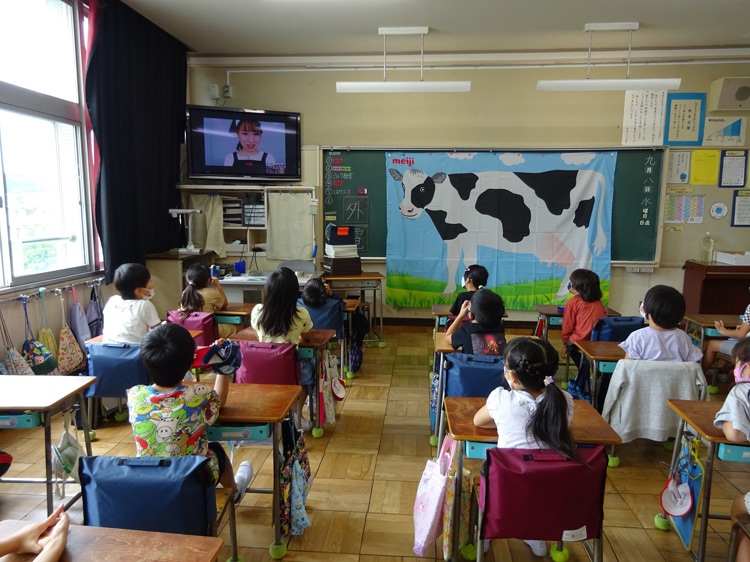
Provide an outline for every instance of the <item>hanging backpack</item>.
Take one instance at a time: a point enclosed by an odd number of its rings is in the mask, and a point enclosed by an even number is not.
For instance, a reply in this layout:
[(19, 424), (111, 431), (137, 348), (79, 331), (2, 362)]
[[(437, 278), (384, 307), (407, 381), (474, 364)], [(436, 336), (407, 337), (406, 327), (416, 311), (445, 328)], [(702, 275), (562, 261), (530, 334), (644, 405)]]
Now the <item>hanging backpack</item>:
[(47, 348), (37, 339), (34, 338), (28, 316), (27, 305), (28, 297), (22, 295), (21, 300), (24, 311), (26, 338), (22, 345), (22, 354), (35, 374), (42, 375), (51, 373), (57, 366), (57, 361)]
[(68, 374), (73, 372), (78, 368), (83, 366), (84, 360), (83, 352), (66, 320), (65, 307), (65, 299), (62, 290), (58, 289), (54, 292), (60, 297), (62, 325), (60, 332), (58, 351), (58, 368), (62, 374)]
[(357, 310), (352, 315), (352, 333), (350, 339), (350, 357), (349, 368), (352, 373), (356, 373), (361, 366), (363, 359), (363, 344), (364, 338), (369, 330), (369, 322), (366, 316)]
[(57, 342), (54, 334), (49, 327), (46, 311), (45, 294), (45, 288), (43, 287), (39, 289), (41, 317), (41, 325), (38, 336), (39, 341), (46, 347), (53, 356), (57, 359), (58, 355), (58, 351)]
[(4, 343), (5, 353), (2, 365), (2, 374), (15, 375), (34, 375), (34, 373), (29, 365), (24, 359), (15, 347), (13, 343), (8, 329), (5, 323), (2, 313), (0, 311), (0, 334)]
[(89, 331), (92, 338), (102, 334), (103, 324), (103, 315), (101, 305), (101, 300), (99, 292), (99, 284), (97, 280), (92, 287), (90, 295), (90, 300), (86, 312), (86, 319), (89, 326)]
[(75, 286), (71, 286), (71, 290), (73, 297), (73, 304), (71, 305), (70, 316), (70, 326), (78, 342), (80, 348), (85, 349), (86, 341), (92, 338), (86, 315), (78, 299), (77, 292)]

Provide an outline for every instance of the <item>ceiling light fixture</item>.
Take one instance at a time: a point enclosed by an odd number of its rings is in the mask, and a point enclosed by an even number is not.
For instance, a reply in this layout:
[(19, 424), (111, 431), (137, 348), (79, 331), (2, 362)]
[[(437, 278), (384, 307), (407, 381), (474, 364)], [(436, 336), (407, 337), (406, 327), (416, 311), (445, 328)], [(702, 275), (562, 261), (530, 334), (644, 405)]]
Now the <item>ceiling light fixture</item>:
[[(424, 81), (424, 37), (429, 31), (429, 27), (380, 27), (377, 32), (383, 36), (383, 76), (382, 81), (360, 81), (356, 82), (336, 81), (336, 93), (424, 93), (447, 92), (469, 92), (471, 88), (471, 81)], [(389, 35), (421, 35), (420, 66), (420, 81), (397, 81), (387, 82), (386, 77), (386, 40)]]
[[(589, 33), (588, 57), (586, 78), (577, 80), (538, 80), (537, 85), (537, 91), (591, 91), (636, 90), (675, 90), (680, 88), (681, 78), (634, 79), (630, 79), (630, 69), (632, 49), (632, 32), (639, 30), (639, 22), (616, 22), (614, 23), (593, 23), (585, 24), (584, 31)], [(592, 39), (594, 31), (627, 31), (629, 35), (626, 79), (602, 79), (594, 80), (590, 79), (591, 56), (592, 50)]]

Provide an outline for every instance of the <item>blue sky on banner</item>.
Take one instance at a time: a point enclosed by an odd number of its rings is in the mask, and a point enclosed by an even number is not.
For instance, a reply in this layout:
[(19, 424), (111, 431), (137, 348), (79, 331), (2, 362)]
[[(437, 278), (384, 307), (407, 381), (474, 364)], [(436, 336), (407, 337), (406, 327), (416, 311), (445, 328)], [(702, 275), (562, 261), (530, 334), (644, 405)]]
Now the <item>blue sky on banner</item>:
[[(617, 156), (615, 151), (599, 152), (481, 152), (477, 153), (429, 152), (387, 153), (386, 158), (387, 208), (387, 271), (410, 273), (413, 277), (447, 282), (444, 294), (452, 292), (456, 284), (460, 287), (463, 270), (472, 263), (484, 264), (490, 272), (489, 286), (524, 283), (553, 279), (565, 280), (574, 267), (585, 267), (596, 272), (603, 281), (610, 277), (612, 187)], [(530, 235), (520, 243), (511, 243), (502, 238), (501, 221), (482, 216), (473, 209), (476, 193), (492, 187), (508, 189), (519, 194), (530, 213)], [(571, 194), (573, 205), (559, 216), (550, 215), (543, 203), (514, 174), (534, 174), (553, 171), (574, 171), (589, 170), (597, 173), (578, 172)], [(480, 188), (474, 190), (468, 201), (458, 201), (448, 178), (439, 183), (440, 174), (478, 174)], [(409, 186), (419, 184), (424, 177), (413, 171), (418, 171), (434, 178), (435, 192), (425, 204), (413, 204), (413, 198), (405, 199), (401, 180), (394, 179), (401, 175)], [(451, 247), (442, 239), (433, 220), (420, 207), (431, 210), (434, 217), (442, 215), (447, 223), (464, 225), (467, 232), (456, 237)], [(571, 224), (578, 201), (592, 197), (597, 197), (588, 232)]]

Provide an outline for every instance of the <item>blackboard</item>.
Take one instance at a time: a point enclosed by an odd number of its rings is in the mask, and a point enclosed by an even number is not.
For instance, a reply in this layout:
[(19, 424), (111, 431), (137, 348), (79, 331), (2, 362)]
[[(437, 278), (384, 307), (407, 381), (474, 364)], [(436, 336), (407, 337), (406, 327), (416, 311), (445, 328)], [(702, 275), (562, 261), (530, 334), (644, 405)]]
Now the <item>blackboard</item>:
[[(323, 196), (324, 224), (351, 225), (355, 227), (360, 256), (384, 258), (386, 254), (386, 153), (392, 151), (360, 149), (325, 149), (323, 153)], [(662, 148), (619, 149), (614, 179), (611, 256), (611, 261), (636, 262), (652, 262), (656, 261), (659, 220), (662, 170), (664, 152)]]

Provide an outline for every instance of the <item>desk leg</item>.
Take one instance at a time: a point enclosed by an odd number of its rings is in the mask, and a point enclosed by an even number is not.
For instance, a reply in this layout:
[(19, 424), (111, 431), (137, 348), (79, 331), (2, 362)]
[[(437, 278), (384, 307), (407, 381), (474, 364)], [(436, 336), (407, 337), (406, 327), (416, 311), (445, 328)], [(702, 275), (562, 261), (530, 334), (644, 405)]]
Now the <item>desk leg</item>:
[(440, 429), (441, 421), (440, 416), (442, 412), (443, 394), (443, 387), (444, 353), (439, 353), (439, 365), (437, 373), (438, 379), (436, 397), (436, 404), (435, 421), (434, 434), (431, 440), (431, 445), (440, 448)]
[[(453, 513), (453, 532), (451, 549), (453, 561), (460, 561), (459, 539), (461, 510), (464, 451), (464, 441), (456, 441), (456, 454), (457, 458), (455, 490)], [(478, 544), (476, 548), (482, 548)]]
[(83, 427), (84, 439), (86, 451), (88, 456), (92, 456), (91, 437), (90, 432), (91, 428), (88, 422), (87, 402), (83, 392), (78, 393), (78, 403)]
[[(701, 503), (700, 521), (699, 542), (697, 556), (697, 562), (703, 562), (705, 559), (707, 532), (709, 513), (709, 506), (712, 480), (713, 466), (717, 448), (716, 444), (712, 442), (707, 442), (707, 461), (705, 471)], [(677, 448), (677, 442), (674, 447)]]
[(597, 411), (601, 414), (601, 406), (604, 406), (598, 404), (598, 396), (599, 376), (598, 361), (591, 359), (591, 364), (590, 381), (592, 404)]
[[(286, 552), (285, 546), (282, 542), (281, 531), (281, 517), (282, 517), (280, 505), (280, 469), (281, 463), (279, 447), (281, 440), (281, 422), (273, 423), (272, 437), (273, 475), (273, 489), (272, 493), (273, 503), (272, 509), (274, 530), (274, 542), (270, 549), (273, 559), (280, 559)], [(279, 557), (273, 556), (275, 550), (284, 553)]]
[(542, 337), (543, 340), (548, 341), (548, 334), (549, 318), (545, 315), (540, 314), (539, 318), (543, 320)]
[(53, 502), (53, 491), (51, 457), (51, 448), (52, 444), (51, 435), (51, 425), (52, 411), (46, 411), (44, 414), (44, 426), (45, 448), (45, 464), (46, 484), (47, 506), (47, 514), (49, 515), (54, 511)]

